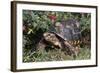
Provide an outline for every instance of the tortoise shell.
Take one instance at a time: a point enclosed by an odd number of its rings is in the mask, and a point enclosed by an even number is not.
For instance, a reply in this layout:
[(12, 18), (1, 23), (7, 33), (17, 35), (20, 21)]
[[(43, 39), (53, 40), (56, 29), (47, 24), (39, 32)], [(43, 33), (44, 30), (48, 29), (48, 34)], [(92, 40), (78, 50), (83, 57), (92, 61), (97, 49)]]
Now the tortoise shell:
[[(75, 19), (66, 19), (68, 20), (63, 20), (60, 22), (56, 22), (54, 25), (53, 24), (51, 28), (50, 26), (50, 32), (53, 32), (61, 37), (62, 39), (67, 40), (72, 40), (70, 41), (75, 40), (80, 40), (81, 36), (80, 29), (80, 23)], [(59, 23), (59, 25), (57, 24)]]

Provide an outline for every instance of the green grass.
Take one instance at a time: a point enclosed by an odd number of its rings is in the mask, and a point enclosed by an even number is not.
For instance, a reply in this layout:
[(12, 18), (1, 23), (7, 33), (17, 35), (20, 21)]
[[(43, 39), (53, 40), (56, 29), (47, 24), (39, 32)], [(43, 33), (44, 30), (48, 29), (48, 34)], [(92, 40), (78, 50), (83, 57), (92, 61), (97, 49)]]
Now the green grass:
[(77, 58), (74, 58), (71, 56), (63, 54), (65, 53), (63, 52), (59, 49), (48, 50), (50, 51), (46, 52), (45, 50), (39, 51), (35, 52), (37, 51), (32, 52), (28, 51), (29, 50), (24, 51), (23, 56), (23, 62), (39, 62), (52, 61), (58, 61), (71, 60), (81, 60), (90, 59), (91, 57), (91, 52), (90, 48), (84, 47), (86, 48), (81, 48), (80, 52), (79, 53), (76, 57)]
[(81, 60), (90, 59), (91, 57), (91, 49), (86, 47), (85, 48), (81, 48), (80, 52), (76, 58), (76, 60)]

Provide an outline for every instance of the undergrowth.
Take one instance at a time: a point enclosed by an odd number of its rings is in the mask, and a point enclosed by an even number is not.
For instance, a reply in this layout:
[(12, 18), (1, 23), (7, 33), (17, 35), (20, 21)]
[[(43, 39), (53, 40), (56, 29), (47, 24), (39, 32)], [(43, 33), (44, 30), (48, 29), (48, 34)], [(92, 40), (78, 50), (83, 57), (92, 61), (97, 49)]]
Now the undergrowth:
[(26, 53), (24, 50), (23, 57), (23, 62), (39, 62), (52, 61), (58, 61), (71, 60), (84, 60), (92, 58), (91, 57), (91, 52), (90, 48), (84, 47), (86, 48), (81, 48), (81, 49), (79, 53), (76, 57), (76, 58), (71, 57), (73, 56), (65, 55), (64, 52), (59, 49), (56, 49), (50, 50), (47, 52), (46, 50), (38, 51), (30, 51), (28, 49)]

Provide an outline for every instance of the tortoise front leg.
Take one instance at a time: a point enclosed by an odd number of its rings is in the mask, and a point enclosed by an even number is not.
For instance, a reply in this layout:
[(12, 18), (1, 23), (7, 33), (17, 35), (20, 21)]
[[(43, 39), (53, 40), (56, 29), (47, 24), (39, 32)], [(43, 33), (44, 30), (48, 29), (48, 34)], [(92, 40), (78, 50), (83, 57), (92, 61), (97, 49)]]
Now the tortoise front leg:
[(80, 49), (79, 47), (75, 47), (73, 46), (69, 43), (67, 42), (69, 41), (64, 41), (65, 51), (66, 49), (67, 53), (75, 58), (78, 54)]

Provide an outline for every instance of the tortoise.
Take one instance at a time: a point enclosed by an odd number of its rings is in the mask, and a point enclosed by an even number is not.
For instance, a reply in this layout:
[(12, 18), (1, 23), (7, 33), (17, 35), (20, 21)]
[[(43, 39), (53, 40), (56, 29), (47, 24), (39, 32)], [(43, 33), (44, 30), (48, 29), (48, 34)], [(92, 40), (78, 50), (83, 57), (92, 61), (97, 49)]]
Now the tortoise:
[(77, 55), (79, 52), (80, 48), (75, 45), (77, 44), (74, 45), (70, 42), (75, 41), (81, 40), (80, 39), (81, 37), (80, 24), (76, 19), (69, 19), (65, 20), (60, 21), (62, 22), (57, 22), (50, 26), (50, 30), (47, 32), (43, 33), (43, 36), (39, 43), (38, 42), (37, 49), (39, 49), (39, 50), (44, 48), (48, 45), (50, 45), (61, 49), (66, 53), (64, 54), (70, 55), (77, 56)]

